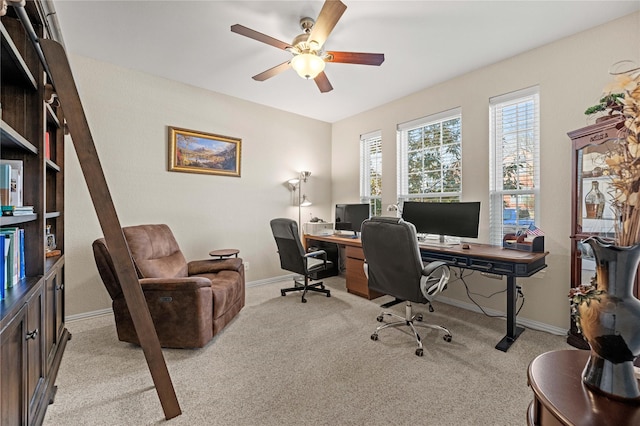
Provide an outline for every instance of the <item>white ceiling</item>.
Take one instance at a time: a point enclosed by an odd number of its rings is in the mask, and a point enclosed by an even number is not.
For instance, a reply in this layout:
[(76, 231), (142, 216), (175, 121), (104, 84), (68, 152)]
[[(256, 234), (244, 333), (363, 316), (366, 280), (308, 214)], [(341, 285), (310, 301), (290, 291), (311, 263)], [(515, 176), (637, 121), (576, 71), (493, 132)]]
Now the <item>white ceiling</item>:
[(399, 98), (459, 75), (620, 17), (640, 9), (640, 1), (426, 1), (342, 0), (348, 8), (325, 43), (325, 50), (385, 53), (385, 61), (380, 67), (337, 63), (328, 63), (325, 71), (335, 90), (321, 94), (314, 82), (303, 80), (292, 69), (263, 82), (256, 82), (250, 77), (289, 59), (291, 55), (287, 52), (231, 32), (230, 26), (237, 23), (288, 43), (300, 32), (299, 19), (305, 16), (316, 18), (323, 4), (323, 0), (303, 1), (157, 1), (53, 0), (66, 47), (70, 52), (328, 122), (334, 122)]

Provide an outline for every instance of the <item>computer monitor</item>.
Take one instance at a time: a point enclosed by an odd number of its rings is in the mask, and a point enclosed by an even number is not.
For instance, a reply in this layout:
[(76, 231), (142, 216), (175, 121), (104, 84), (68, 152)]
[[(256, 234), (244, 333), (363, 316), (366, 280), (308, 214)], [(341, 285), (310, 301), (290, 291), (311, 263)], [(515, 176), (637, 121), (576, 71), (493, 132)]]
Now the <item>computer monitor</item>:
[(418, 233), (433, 234), (439, 235), (441, 244), (445, 242), (444, 236), (477, 238), (479, 225), (480, 202), (413, 202), (407, 201), (403, 203), (402, 212), (402, 218), (406, 221), (411, 223), (415, 226)]
[(362, 222), (370, 217), (370, 208), (369, 204), (336, 204), (335, 213), (335, 230), (354, 231), (354, 238), (357, 237), (357, 233), (361, 231), (361, 226)]

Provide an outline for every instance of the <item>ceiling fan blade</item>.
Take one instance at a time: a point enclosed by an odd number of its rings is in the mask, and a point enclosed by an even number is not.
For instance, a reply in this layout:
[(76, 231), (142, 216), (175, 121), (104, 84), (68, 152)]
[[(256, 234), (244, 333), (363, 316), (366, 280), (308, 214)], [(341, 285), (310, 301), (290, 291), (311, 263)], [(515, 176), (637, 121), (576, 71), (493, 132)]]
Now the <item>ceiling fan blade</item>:
[(380, 66), (384, 61), (384, 54), (372, 53), (344, 52), (326, 51), (325, 62), (331, 62), (355, 64), (372, 65)]
[(290, 61), (289, 60), (254, 76), (252, 78), (257, 81), (264, 81), (291, 68)]
[(347, 7), (340, 0), (326, 0), (311, 31), (308, 41), (316, 41), (320, 47), (324, 44), (328, 37)]
[(333, 88), (326, 75), (323, 71), (315, 77), (314, 82), (315, 80), (316, 84), (321, 92), (324, 93), (331, 91)]
[(246, 27), (239, 24), (235, 24), (231, 26), (231, 31), (238, 34), (242, 35), (255, 40), (275, 47), (281, 49), (285, 50), (292, 47), (289, 43), (284, 42), (269, 36)]

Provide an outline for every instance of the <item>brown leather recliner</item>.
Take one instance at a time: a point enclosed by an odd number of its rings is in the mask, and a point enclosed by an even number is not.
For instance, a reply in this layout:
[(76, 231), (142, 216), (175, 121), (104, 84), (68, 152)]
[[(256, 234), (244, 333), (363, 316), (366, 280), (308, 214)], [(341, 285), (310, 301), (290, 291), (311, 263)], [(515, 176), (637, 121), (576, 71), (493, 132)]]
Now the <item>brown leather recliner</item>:
[[(241, 258), (230, 258), (219, 260), (210, 259), (187, 262), (168, 226), (162, 224), (125, 227), (123, 231), (131, 253), (138, 276), (161, 346), (173, 348), (195, 348), (204, 346), (236, 316), (245, 304), (245, 287), (244, 266)], [(99, 273), (105, 286), (111, 297), (118, 337), (122, 341), (140, 344), (105, 240), (101, 238), (93, 242), (94, 256)]]

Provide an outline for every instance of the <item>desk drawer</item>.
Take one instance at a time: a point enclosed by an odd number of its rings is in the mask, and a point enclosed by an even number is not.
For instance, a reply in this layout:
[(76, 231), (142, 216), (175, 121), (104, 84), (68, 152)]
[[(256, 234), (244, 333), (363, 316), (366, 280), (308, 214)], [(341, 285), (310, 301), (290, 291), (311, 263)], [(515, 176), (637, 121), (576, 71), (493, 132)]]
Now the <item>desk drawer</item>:
[(361, 247), (347, 246), (346, 247), (346, 257), (356, 259), (363, 260), (365, 259), (363, 251)]

